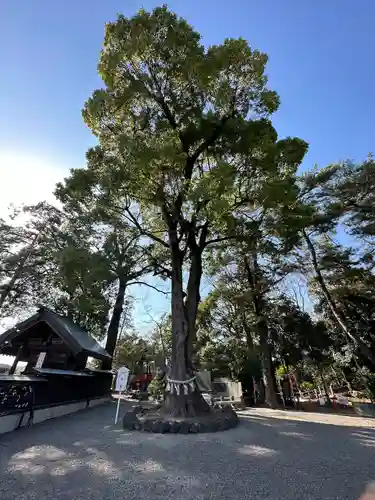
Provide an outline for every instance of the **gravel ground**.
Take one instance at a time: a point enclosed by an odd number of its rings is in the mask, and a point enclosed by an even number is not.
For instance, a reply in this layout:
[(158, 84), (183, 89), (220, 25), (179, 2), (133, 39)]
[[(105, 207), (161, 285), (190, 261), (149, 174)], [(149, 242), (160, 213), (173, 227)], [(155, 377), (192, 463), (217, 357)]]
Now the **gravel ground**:
[[(226, 500), (237, 499), (311, 500), (357, 499), (365, 484), (375, 477), (375, 421), (358, 418), (264, 410), (248, 410), (241, 413), (241, 423), (236, 429), (219, 434), (191, 435), (154, 435), (123, 431), (113, 426), (116, 405), (112, 404), (36, 425), (31, 429), (23, 429), (0, 437), (0, 500), (50, 499), (81, 500)], [(123, 411), (128, 403), (122, 403)]]

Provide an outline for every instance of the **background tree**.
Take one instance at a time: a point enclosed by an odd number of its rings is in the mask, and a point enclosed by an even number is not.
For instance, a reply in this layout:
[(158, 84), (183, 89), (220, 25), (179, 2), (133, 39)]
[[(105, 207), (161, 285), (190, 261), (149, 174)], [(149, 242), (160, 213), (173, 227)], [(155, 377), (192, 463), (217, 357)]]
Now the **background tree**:
[(132, 333), (126, 333), (118, 342), (114, 358), (114, 367), (117, 368), (121, 366), (127, 366), (132, 374), (142, 374), (144, 371), (144, 364), (153, 361), (152, 352), (152, 344), (134, 332)]
[[(339, 203), (332, 196), (332, 192), (338, 185), (342, 176), (342, 165), (333, 165), (319, 171), (315, 170), (302, 176), (299, 183), (299, 199), (301, 203), (297, 205), (294, 221), (296, 229), (300, 230), (309, 255), (316, 282), (331, 312), (332, 316), (338, 327), (347, 338), (349, 342), (355, 343), (363, 356), (373, 362), (373, 354), (364, 340), (357, 334), (356, 330), (351, 329), (344, 311), (338, 305), (331, 293), (326, 281), (324, 269), (320, 256), (320, 241), (330, 239), (337, 229), (345, 211), (343, 203)], [(304, 262), (303, 267), (307, 268)], [(328, 259), (326, 257), (325, 265)]]
[(52, 308), (58, 313), (66, 315), (99, 338), (103, 336), (105, 326), (110, 305), (103, 292), (104, 275), (99, 256), (90, 247), (87, 230), (78, 221), (70, 219), (63, 211), (45, 203), (41, 203), (35, 206), (23, 208), (22, 214), (26, 221), (17, 228), (24, 241), (32, 241), (25, 246), (19, 245), (4, 263), (9, 274), (17, 277), (13, 281), (6, 305), (6, 314), (15, 317), (21, 309), (30, 312), (39, 304)]
[(374, 265), (372, 255), (374, 251), (375, 237), (375, 200), (374, 196), (375, 188), (375, 163), (373, 155), (369, 155), (365, 161), (358, 163), (354, 163), (350, 161), (343, 162), (339, 167), (340, 175), (335, 177), (335, 182), (328, 184), (325, 190), (326, 196), (331, 198), (332, 204), (343, 212), (342, 222), (350, 235), (356, 239), (360, 244), (359, 254), (362, 258), (363, 264), (372, 268)]
[[(83, 209), (65, 192), (63, 210), (44, 203), (24, 208), (22, 213), (27, 216), (27, 222), (17, 229), (20, 238), (33, 243), (18, 247), (14, 237), (12, 247), (14, 251), (5, 258), (3, 266), (10, 277), (15, 276), (7, 302), (7, 314), (15, 316), (19, 310), (26, 308), (31, 311), (39, 302), (61, 314), (69, 317), (97, 338), (102, 339), (106, 336), (106, 349), (113, 356), (124, 311), (127, 287), (139, 282), (140, 278), (148, 273), (153, 267), (144, 262), (144, 249), (139, 240), (139, 233), (123, 226), (119, 232), (115, 223), (95, 212)], [(111, 365), (109, 361), (103, 368), (110, 369)], [(22, 267), (22, 272), (17, 272)]]
[(17, 286), (20, 277), (24, 272), (31, 254), (34, 250), (39, 235), (25, 230), (22, 226), (18, 226), (0, 219), (0, 316), (5, 316), (9, 314), (9, 308), (10, 304), (14, 303), (19, 299), (20, 291)]
[[(241, 228), (242, 233), (232, 244), (226, 245), (216, 252), (216, 265), (219, 269), (220, 282), (225, 284), (226, 291), (233, 290), (232, 301), (241, 306), (242, 328), (245, 333), (249, 354), (254, 352), (254, 335), (258, 344), (258, 354), (261, 361), (267, 404), (273, 407), (277, 406), (275, 371), (273, 361), (273, 351), (269, 321), (269, 298), (277, 293), (280, 283), (296, 268), (295, 257), (295, 249), (298, 239), (287, 224), (290, 209), (289, 205), (294, 202), (296, 190), (294, 184), (296, 164), (284, 162), (275, 170), (257, 180), (256, 188), (251, 188), (251, 205), (242, 207), (238, 214), (238, 224)], [(306, 149), (305, 145), (296, 143), (293, 150), (291, 143), (289, 153), (293, 152), (295, 161), (301, 160)], [(253, 333), (249, 333), (252, 327)]]

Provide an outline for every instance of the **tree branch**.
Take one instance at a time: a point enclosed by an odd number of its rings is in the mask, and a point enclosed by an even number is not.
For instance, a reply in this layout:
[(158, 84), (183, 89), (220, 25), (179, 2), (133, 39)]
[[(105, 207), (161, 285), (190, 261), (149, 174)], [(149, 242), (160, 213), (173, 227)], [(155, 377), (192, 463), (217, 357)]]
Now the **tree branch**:
[(134, 215), (129, 209), (127, 206), (125, 209), (126, 213), (127, 212), (128, 216), (133, 223), (140, 232), (143, 235), (148, 237), (162, 245), (167, 248), (169, 248), (169, 244), (167, 243), (163, 240), (152, 233), (144, 229), (138, 221)]
[(130, 280), (137, 279), (137, 278), (149, 273), (154, 270), (154, 265), (152, 264), (148, 264), (139, 270), (132, 273), (128, 276), (129, 281)]
[(169, 269), (156, 262), (155, 265), (155, 267), (159, 268), (159, 271), (155, 270), (153, 275), (156, 276), (158, 276), (164, 274), (169, 278), (171, 279), (172, 277), (172, 271)]
[(259, 295), (262, 296), (269, 292), (272, 287), (275, 287), (280, 283), (288, 276), (289, 272), (286, 272), (286, 273), (277, 279), (276, 279), (266, 287), (263, 290), (259, 291)]
[(150, 72), (151, 77), (157, 89), (159, 95), (153, 95), (153, 97), (159, 105), (164, 113), (169, 123), (173, 129), (177, 132), (184, 152), (188, 154), (188, 147), (186, 143), (182, 133), (178, 128), (177, 122), (173, 114), (165, 100), (161, 87), (152, 68), (151, 69), (150, 64), (148, 64), (148, 68)]
[(204, 247), (206, 247), (209, 245), (218, 243), (226, 241), (231, 240), (238, 238), (238, 235), (231, 235), (233, 236), (229, 236), (217, 238), (210, 240), (205, 243)]
[(215, 141), (219, 138), (222, 131), (223, 127), (227, 121), (235, 116), (235, 112), (233, 112), (229, 115), (224, 116), (216, 126), (213, 132), (209, 138), (204, 141), (188, 159), (186, 166), (185, 171), (193, 168), (195, 162), (203, 152), (209, 147), (214, 144)]
[(206, 239), (207, 239), (209, 222), (207, 220), (203, 225), (202, 227), (198, 245), (202, 252), (205, 247), (207, 242)]
[(187, 183), (184, 189), (180, 191), (174, 204), (175, 211), (175, 215), (180, 219), (180, 214), (183, 201), (184, 190), (185, 191), (189, 185), (191, 180), (195, 163), (201, 154), (218, 139), (221, 133), (223, 127), (227, 121), (235, 115), (234, 111), (231, 115), (224, 116), (216, 126), (213, 132), (209, 138), (202, 142), (202, 143), (196, 150), (192, 155), (188, 156), (186, 162), (184, 172), (184, 176)]
[(155, 290), (160, 293), (165, 294), (163, 295), (168, 295), (171, 293), (169, 292), (165, 291), (158, 288), (146, 282), (140, 281), (133, 281), (135, 282), (131, 282), (126, 286), (137, 285), (144, 285)]

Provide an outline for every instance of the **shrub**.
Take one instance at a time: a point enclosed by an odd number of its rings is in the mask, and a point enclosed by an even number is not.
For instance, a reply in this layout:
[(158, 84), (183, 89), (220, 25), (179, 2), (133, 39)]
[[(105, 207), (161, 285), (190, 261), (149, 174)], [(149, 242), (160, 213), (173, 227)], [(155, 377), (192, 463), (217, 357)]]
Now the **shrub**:
[(148, 387), (148, 392), (150, 397), (159, 402), (163, 400), (164, 398), (165, 391), (166, 385), (166, 381), (165, 376), (155, 376), (151, 382)]

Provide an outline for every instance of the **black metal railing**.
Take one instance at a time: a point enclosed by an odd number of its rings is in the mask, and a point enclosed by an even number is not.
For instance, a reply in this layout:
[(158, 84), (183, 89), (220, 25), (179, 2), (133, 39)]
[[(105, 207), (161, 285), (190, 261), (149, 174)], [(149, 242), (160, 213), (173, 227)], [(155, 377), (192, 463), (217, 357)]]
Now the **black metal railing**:
[(42, 373), (35, 373), (35, 375), (5, 376), (0, 376), (0, 416), (18, 413), (22, 413), (40, 408), (81, 401), (89, 401), (93, 399), (107, 396), (111, 393), (112, 375), (110, 372), (65, 372), (58, 370), (47, 370)]

